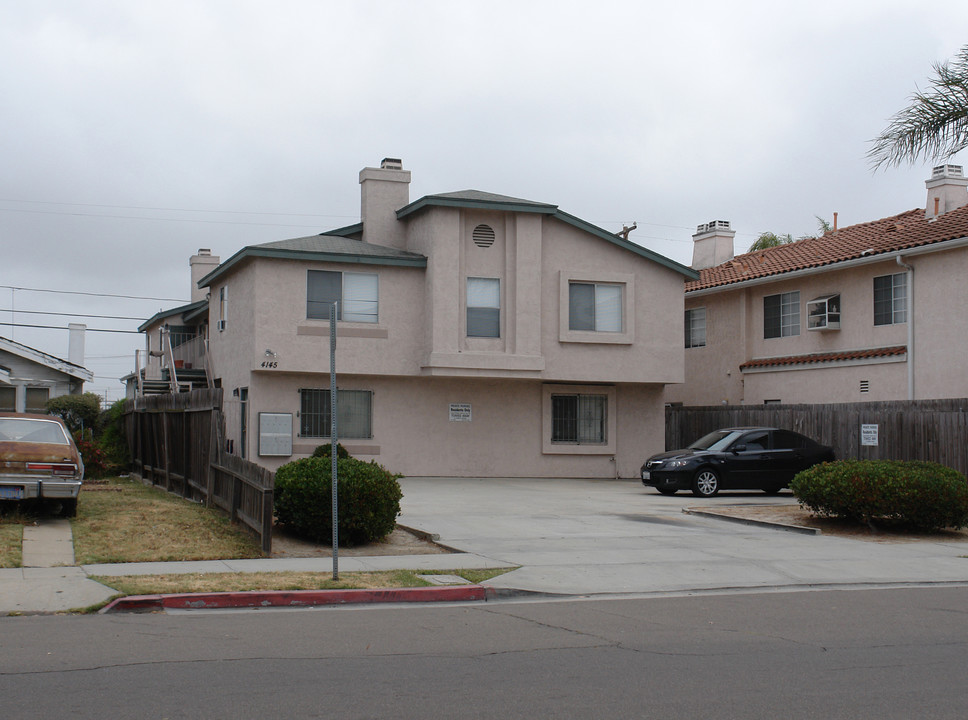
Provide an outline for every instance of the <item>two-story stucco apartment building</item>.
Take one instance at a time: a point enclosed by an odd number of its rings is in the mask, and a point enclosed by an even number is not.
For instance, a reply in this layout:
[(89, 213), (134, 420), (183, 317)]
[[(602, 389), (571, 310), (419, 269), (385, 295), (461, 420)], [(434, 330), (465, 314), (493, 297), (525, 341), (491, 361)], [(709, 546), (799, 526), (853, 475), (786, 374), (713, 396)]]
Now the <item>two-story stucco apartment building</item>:
[(733, 257), (733, 232), (725, 222), (707, 223), (694, 236), (694, 267), (701, 276), (685, 283), (685, 384), (667, 388), (666, 401), (688, 405), (784, 403), (825, 403), (968, 397), (968, 282), (968, 183), (960, 166), (938, 166), (927, 183), (927, 206), (887, 218), (831, 231), (823, 236)]
[[(338, 436), (350, 453), (409, 475), (487, 477), (633, 477), (645, 457), (664, 448), (664, 386), (683, 381), (682, 313), (684, 281), (698, 276), (690, 269), (549, 205), (474, 190), (409, 199), (410, 172), (396, 159), (359, 173), (362, 194), (361, 223), (322, 234), (246, 247), (209, 270), (196, 284), (208, 289), (209, 363), (229, 402), (241, 408), (226, 430), (236, 452), (270, 468), (309, 454), (330, 436), (330, 305), (337, 303), (336, 359)], [(187, 305), (172, 322), (196, 310)]]

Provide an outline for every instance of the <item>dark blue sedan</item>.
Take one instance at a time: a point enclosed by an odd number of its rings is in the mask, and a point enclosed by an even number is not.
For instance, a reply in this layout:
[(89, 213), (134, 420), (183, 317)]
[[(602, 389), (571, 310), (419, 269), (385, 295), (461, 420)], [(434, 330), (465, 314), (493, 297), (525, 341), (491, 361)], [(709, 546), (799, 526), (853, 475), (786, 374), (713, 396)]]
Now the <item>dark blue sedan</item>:
[(819, 463), (834, 460), (834, 450), (798, 433), (783, 429), (764, 427), (738, 427), (717, 430), (692, 443), (688, 448), (660, 453), (649, 458), (641, 467), (641, 478), (644, 485), (654, 487), (662, 494), (671, 495), (680, 490), (690, 490), (698, 497), (712, 497), (721, 490), (758, 489), (774, 494), (786, 487), (798, 472)]

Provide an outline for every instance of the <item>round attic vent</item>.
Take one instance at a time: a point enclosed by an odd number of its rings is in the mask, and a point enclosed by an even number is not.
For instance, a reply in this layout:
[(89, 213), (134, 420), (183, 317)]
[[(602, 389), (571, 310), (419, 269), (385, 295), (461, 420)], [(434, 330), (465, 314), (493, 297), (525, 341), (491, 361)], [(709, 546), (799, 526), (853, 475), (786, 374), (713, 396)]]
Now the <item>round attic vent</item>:
[(485, 224), (480, 224), (473, 229), (472, 238), (476, 246), (483, 248), (488, 248), (492, 246), (495, 240), (495, 232), (491, 227)]

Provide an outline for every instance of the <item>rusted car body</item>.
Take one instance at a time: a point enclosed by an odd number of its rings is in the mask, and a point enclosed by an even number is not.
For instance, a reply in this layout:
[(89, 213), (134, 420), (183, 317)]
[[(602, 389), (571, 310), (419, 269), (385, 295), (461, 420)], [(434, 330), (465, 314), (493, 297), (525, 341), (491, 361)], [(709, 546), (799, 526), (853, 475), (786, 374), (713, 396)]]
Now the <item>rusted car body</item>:
[(76, 514), (77, 500), (84, 476), (84, 466), (80, 455), (64, 423), (58, 417), (35, 414), (13, 413), (0, 413), (0, 501), (42, 501), (57, 508), (61, 515), (70, 517)]

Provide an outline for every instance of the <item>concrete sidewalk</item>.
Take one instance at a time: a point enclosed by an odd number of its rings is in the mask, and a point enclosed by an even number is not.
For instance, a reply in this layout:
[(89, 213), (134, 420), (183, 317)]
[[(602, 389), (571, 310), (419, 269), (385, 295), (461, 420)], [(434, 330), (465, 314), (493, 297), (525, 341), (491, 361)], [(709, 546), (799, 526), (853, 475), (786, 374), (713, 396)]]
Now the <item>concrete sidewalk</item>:
[[(404, 478), (401, 523), (439, 538), (440, 543), (465, 551), (454, 554), (339, 558), (341, 572), (404, 569), (431, 571), (521, 566), (485, 584), (499, 592), (525, 592), (569, 595), (667, 593), (736, 589), (751, 590), (945, 583), (968, 583), (968, 543), (945, 539), (889, 543), (792, 533), (685, 513), (689, 509), (714, 510), (717, 506), (743, 504), (794, 504), (792, 494), (769, 497), (759, 493), (725, 493), (716, 498), (701, 499), (681, 494), (667, 498), (634, 481)], [(88, 577), (155, 574), (302, 571), (332, 573), (331, 558), (281, 558), (167, 563), (133, 563), (71, 567), (0, 569), (0, 613), (64, 611), (106, 601), (114, 592)], [(25, 558), (59, 557), (67, 566), (63, 534), (52, 533), (30, 538), (36, 545)]]

